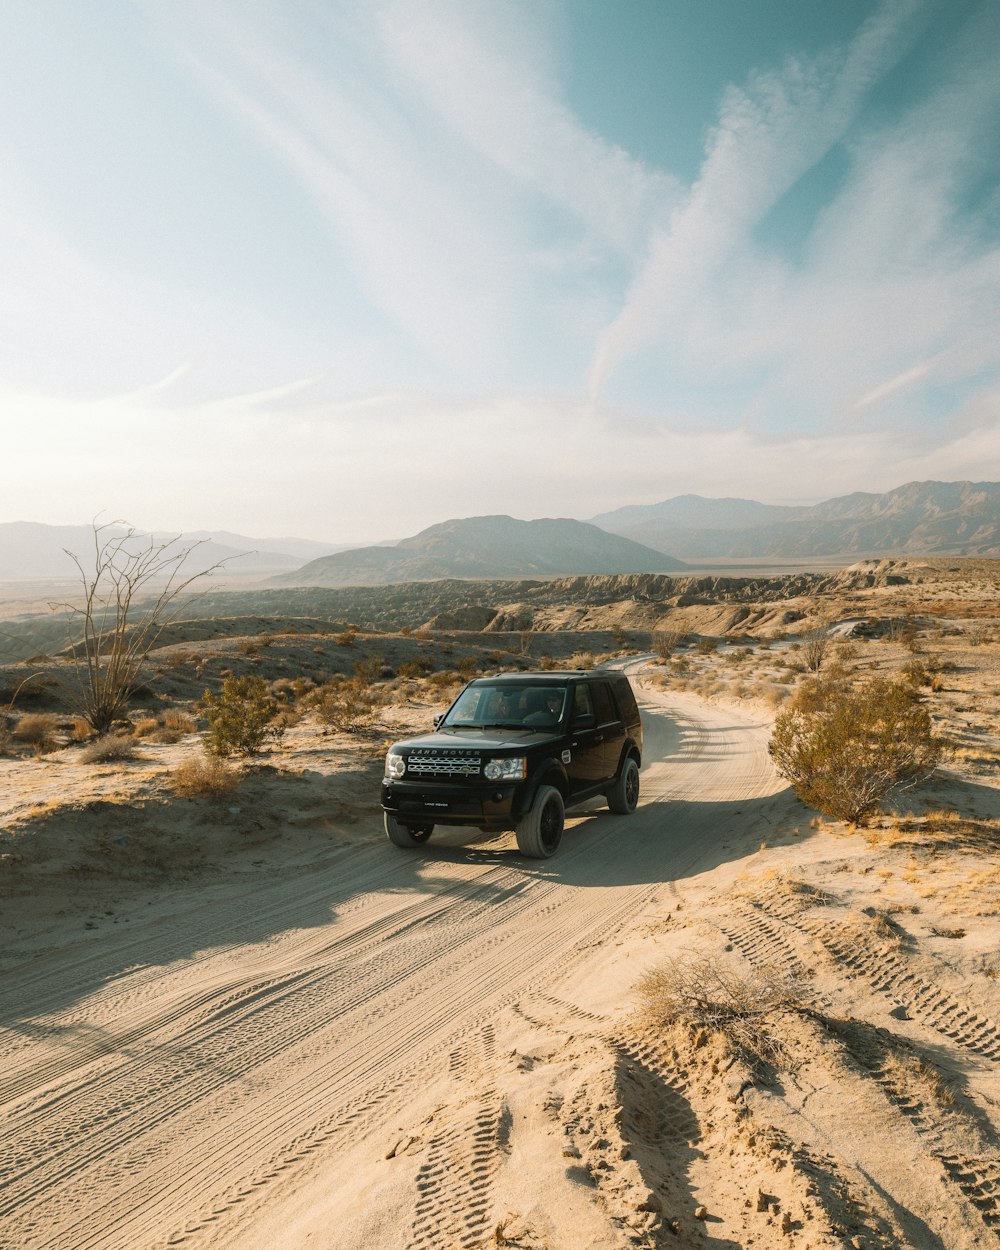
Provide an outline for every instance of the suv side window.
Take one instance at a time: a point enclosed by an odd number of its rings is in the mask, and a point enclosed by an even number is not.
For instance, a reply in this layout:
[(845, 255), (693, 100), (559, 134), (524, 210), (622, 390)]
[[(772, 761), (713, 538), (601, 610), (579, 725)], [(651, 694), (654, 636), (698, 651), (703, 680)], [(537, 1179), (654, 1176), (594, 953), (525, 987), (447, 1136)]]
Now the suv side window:
[(635, 724), (639, 719), (638, 708), (630, 685), (627, 681), (615, 681), (613, 691), (614, 695), (623, 719), (630, 724)]
[(580, 684), (575, 687), (574, 695), (573, 718), (574, 722), (590, 718), (593, 724), (594, 710), (590, 687), (584, 684)]
[(593, 683), (593, 691), (596, 716), (598, 725), (607, 724), (618, 719), (617, 712), (613, 704), (609, 687), (606, 682)]

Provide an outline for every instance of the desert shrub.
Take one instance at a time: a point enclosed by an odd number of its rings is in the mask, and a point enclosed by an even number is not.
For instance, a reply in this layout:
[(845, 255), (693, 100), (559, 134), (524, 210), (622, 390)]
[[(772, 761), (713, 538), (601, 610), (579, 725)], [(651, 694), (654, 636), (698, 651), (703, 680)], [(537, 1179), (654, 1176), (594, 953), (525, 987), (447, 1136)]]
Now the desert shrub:
[(678, 648), (684, 645), (686, 640), (686, 634), (679, 630), (662, 630), (653, 632), (651, 639), (651, 648), (661, 660), (668, 660)]
[(470, 679), (480, 672), (482, 667), (480, 659), (474, 655), (469, 655), (462, 658), (457, 667), (458, 671), (464, 679)]
[(336, 635), (335, 640), (339, 646), (352, 646), (355, 641), (358, 631), (356, 626), (352, 625), (347, 625), (344, 630)]
[(734, 1052), (755, 1068), (764, 1063), (776, 1064), (788, 1058), (781, 1040), (780, 1015), (785, 1012), (802, 1010), (803, 1002), (800, 986), (781, 969), (744, 969), (709, 958), (673, 958), (646, 974), (639, 983), (646, 1018), (655, 1029), (662, 1029), (676, 1022), (722, 1034)]
[(354, 733), (367, 725), (374, 717), (378, 704), (378, 700), (368, 684), (356, 679), (351, 680), (331, 682), (320, 688), (311, 697), (310, 701), (321, 723), (341, 732)]
[(843, 684), (842, 679), (805, 682), (795, 705), (779, 713), (768, 749), (780, 774), (788, 780), (800, 799), (829, 817), (863, 825), (892, 791), (925, 779), (939, 763), (944, 745), (934, 734), (930, 717), (909, 682), (876, 678), (856, 688)]
[(443, 690), (447, 688), (461, 683), (461, 679), (458, 673), (447, 670), (439, 670), (431, 675), (429, 682), (432, 687), (437, 690)]
[(822, 666), (829, 643), (829, 638), (827, 627), (822, 624), (808, 631), (803, 635), (802, 646), (803, 659), (806, 669), (811, 672), (819, 672)]
[(202, 702), (208, 724), (205, 746), (208, 752), (222, 758), (232, 755), (251, 757), (260, 753), (268, 741), (277, 741), (283, 732), (283, 727), (274, 723), (277, 712), (274, 702), (269, 698), (265, 681), (261, 676), (238, 677), (230, 676), (224, 680), (221, 692), (216, 696), (206, 689)]
[(131, 735), (106, 734), (84, 747), (79, 756), (81, 762), (86, 764), (107, 763), (132, 760), (137, 757), (135, 738)]
[(430, 666), (426, 660), (421, 659), (402, 662), (397, 669), (397, 676), (402, 679), (412, 679), (419, 678), (426, 674), (429, 670)]
[(894, 642), (905, 643), (916, 637), (917, 630), (915, 622), (910, 618), (895, 618), (890, 620), (885, 624), (884, 637), (888, 640)]
[(354, 664), (354, 676), (361, 683), (370, 684), (378, 680), (382, 675), (385, 665), (384, 657), (380, 654), (376, 653), (369, 656), (362, 657)]
[(251, 658), (255, 658), (259, 656), (260, 652), (260, 644), (258, 638), (243, 638), (238, 645), (239, 654), (244, 657)]
[(538, 659), (538, 668), (545, 671), (552, 670), (558, 667), (558, 660), (553, 655), (544, 655)]
[(717, 640), (709, 638), (700, 638), (695, 645), (695, 649), (698, 654), (707, 655), (716, 653), (718, 649), (718, 644)]
[(206, 755), (191, 758), (182, 762), (169, 774), (168, 783), (173, 792), (180, 797), (191, 798), (201, 797), (218, 798), (230, 794), (239, 782), (240, 774), (217, 756)]
[(159, 722), (155, 716), (145, 716), (133, 722), (133, 737), (140, 739), (150, 737), (159, 729)]

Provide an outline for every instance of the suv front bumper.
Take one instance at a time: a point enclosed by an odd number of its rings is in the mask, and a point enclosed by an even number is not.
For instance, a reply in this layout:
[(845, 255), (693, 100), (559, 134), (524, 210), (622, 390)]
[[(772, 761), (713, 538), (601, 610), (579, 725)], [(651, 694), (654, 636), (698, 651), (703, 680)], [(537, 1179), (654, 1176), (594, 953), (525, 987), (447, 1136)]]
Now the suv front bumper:
[(381, 805), (384, 811), (390, 812), (402, 823), (429, 823), (445, 825), (469, 825), (498, 830), (511, 828), (527, 809), (525, 783), (505, 783), (476, 785), (439, 783), (433, 785), (403, 780), (384, 780), (381, 789)]

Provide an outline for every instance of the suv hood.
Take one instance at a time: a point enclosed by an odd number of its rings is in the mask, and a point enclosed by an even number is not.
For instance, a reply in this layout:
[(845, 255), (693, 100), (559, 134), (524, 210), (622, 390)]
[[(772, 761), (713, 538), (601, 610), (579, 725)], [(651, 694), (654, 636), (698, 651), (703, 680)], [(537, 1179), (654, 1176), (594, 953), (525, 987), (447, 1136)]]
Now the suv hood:
[(438, 730), (422, 736), (407, 739), (401, 744), (407, 748), (434, 748), (443, 749), (461, 747), (487, 751), (524, 749), (562, 737), (562, 730), (526, 728), (516, 729), (481, 728), (458, 728)]

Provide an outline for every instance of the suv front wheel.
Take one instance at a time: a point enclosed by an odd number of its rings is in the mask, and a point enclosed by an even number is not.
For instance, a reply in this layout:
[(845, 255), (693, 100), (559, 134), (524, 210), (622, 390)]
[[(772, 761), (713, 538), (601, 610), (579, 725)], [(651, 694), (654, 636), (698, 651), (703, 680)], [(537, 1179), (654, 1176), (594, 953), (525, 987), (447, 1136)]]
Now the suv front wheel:
[(387, 837), (398, 847), (411, 848), (424, 844), (429, 838), (433, 830), (433, 824), (411, 825), (402, 824), (391, 812), (384, 812), (384, 826)]
[(637, 806), (640, 786), (638, 765), (634, 757), (629, 756), (623, 763), (614, 785), (607, 795), (609, 809), (616, 814), (631, 814)]
[(523, 818), (516, 824), (516, 838), (519, 849), (524, 855), (534, 858), (547, 858), (554, 854), (561, 841), (564, 822), (564, 802), (559, 790), (551, 786), (543, 785), (538, 789), (531, 807)]

